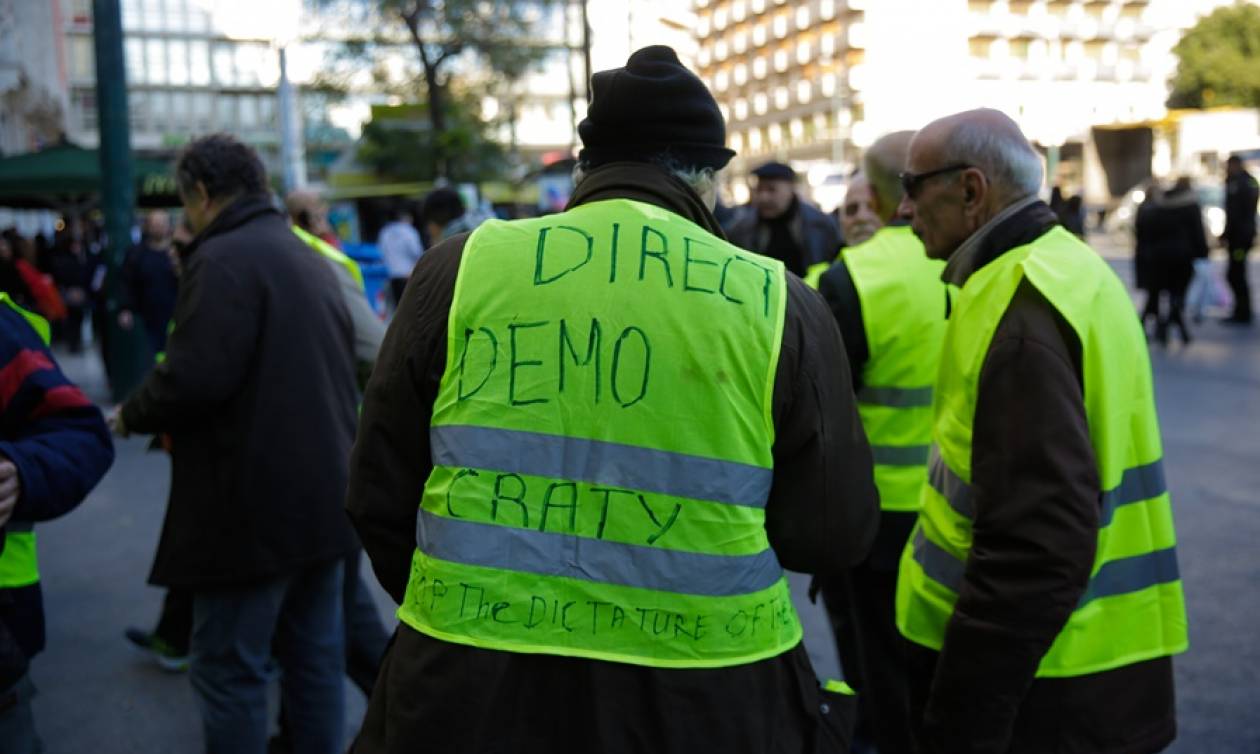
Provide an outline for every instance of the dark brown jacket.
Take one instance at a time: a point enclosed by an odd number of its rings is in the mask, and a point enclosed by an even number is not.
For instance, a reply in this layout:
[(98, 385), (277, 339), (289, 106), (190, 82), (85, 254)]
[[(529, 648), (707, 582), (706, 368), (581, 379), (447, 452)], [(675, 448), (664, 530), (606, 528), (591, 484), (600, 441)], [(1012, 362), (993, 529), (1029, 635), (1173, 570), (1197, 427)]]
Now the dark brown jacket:
[[(355, 751), (368, 753), (425, 750), (448, 752), (548, 751), (787, 752), (835, 751), (839, 745), (821, 715), (815, 678), (802, 645), (774, 658), (742, 666), (701, 670), (670, 670), (591, 660), (486, 650), (436, 640), (401, 625), (387, 655)], [(784, 333), (773, 398), (775, 475), (765, 514), (769, 540), (783, 566), (808, 573), (842, 570), (863, 558), (874, 535), (878, 509), (869, 449), (856, 410), (839, 332), (823, 301), (794, 276), (789, 276)], [(403, 597), (415, 548), (417, 505), (431, 468), (428, 427), (446, 358), (447, 322), (465, 237), (457, 235), (427, 252), (412, 275), (368, 386), (352, 462), (348, 508), (381, 582), (397, 601)], [(573, 204), (624, 197), (663, 207), (721, 236), (716, 220), (688, 186), (647, 165), (619, 163), (591, 172), (574, 195)]]
[(169, 433), (173, 439), (171, 495), (150, 581), (158, 585), (198, 588), (252, 583), (289, 574), (350, 554), (354, 548), (353, 535), (343, 511), (348, 456), (354, 433), (356, 389), (351, 322), (330, 266), (294, 235), (266, 196), (242, 198), (224, 210), (193, 242), (180, 286), (165, 362), (157, 365), (121, 409), (128, 430), (146, 434)]
[[(1049, 754), (1137, 754), (1161, 750), (1175, 737), (1172, 662), (1164, 658), (1074, 678), (1034, 679), (1036, 668), (1085, 592), (1095, 554), (1102, 495), (1084, 407), (1081, 345), (1072, 328), (1033, 285), (1022, 282), (999, 324), (982, 367), (973, 429), (972, 482), (975, 506), (974, 541), (963, 584), (940, 654), (911, 643), (909, 657), (912, 709), (921, 727), (917, 732), (922, 751), (946, 754)], [(1057, 217), (1040, 201), (997, 224), (969, 265), (950, 281), (957, 284), (1010, 249), (1029, 243), (1057, 224)]]

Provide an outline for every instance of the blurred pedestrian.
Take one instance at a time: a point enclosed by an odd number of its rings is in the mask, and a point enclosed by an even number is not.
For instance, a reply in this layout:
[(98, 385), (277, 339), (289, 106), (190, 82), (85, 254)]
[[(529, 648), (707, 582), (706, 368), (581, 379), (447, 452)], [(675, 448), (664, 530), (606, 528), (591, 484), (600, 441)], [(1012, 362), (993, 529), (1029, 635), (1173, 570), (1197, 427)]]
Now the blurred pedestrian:
[(783, 262), (789, 271), (803, 278), (811, 265), (833, 261), (841, 246), (839, 230), (834, 221), (820, 210), (800, 198), (796, 190), (797, 175), (791, 167), (783, 163), (769, 162), (751, 171), (757, 180), (754, 185), (751, 206), (731, 228), (728, 234), (730, 241), (739, 247)]
[(1201, 207), (1189, 178), (1181, 177), (1168, 192), (1162, 192), (1154, 184), (1139, 209), (1135, 221), (1136, 257), (1145, 268), (1141, 282), (1149, 293), (1142, 315), (1143, 325), (1150, 317), (1155, 319), (1154, 338), (1162, 345), (1167, 345), (1170, 326), (1177, 329), (1183, 342), (1188, 344), (1192, 339), (1183, 317), (1183, 307), (1187, 290), (1194, 274), (1194, 259), (1206, 257), (1208, 250)]
[(419, 233), (413, 223), (413, 217), (407, 204), (400, 202), (394, 208), (391, 221), (382, 228), (377, 239), (377, 245), (386, 266), (390, 279), (390, 288), (396, 305), (400, 300), (411, 272), (423, 253), (424, 247)]
[(432, 246), (457, 234), (471, 232), (488, 218), (476, 213), (466, 211), (465, 204), (459, 193), (453, 189), (445, 187), (433, 189), (425, 198), (420, 208), (420, 222)]
[(1128, 292), (1101, 257), (1061, 226), (1055, 214), (1038, 197), (1043, 171), (1040, 157), (1010, 118), (996, 110), (972, 110), (932, 122), (911, 141), (903, 206), (931, 258), (948, 260), (943, 278), (955, 287), (933, 402), (933, 442), (918, 524), (902, 557), (897, 589), (897, 621), (906, 639), (915, 740), (920, 752), (1156, 752), (1174, 740), (1176, 728), (1171, 657), (1187, 647), (1186, 620), (1148, 353)]
[(361, 753), (433, 751), (796, 752), (844, 751), (843, 699), (819, 691), (782, 570), (837, 571), (861, 560), (874, 533), (877, 504), (867, 447), (852, 400), (841, 337), (821, 300), (779, 264), (724, 242), (713, 214), (717, 173), (730, 159), (721, 112), (711, 94), (667, 46), (635, 51), (625, 67), (595, 74), (571, 203), (563, 213), (540, 219), (489, 223), (426, 251), (393, 321), (365, 399), (347, 505), (381, 582), (400, 605), (400, 620), (354, 750)]
[(364, 386), (376, 359), (384, 333), (384, 325), (376, 314), (366, 296), (362, 273), (357, 263), (321, 237), (321, 230), (329, 228), (326, 213), (328, 208), (319, 197), (311, 192), (298, 190), (290, 193), (286, 198), (286, 208), (295, 233), (311, 249), (325, 259), (338, 281), (343, 301), (351, 317), (355, 340), (354, 349), (359, 385)]
[[(895, 598), (898, 563), (920, 507), (920, 490), (926, 471), (931, 433), (932, 394), (946, 325), (947, 291), (941, 275), (945, 264), (927, 257), (923, 245), (898, 212), (905, 193), (900, 181), (913, 131), (900, 131), (878, 138), (864, 154), (864, 180), (850, 184), (845, 215), (856, 184), (872, 218), (861, 223), (854, 212), (854, 234), (867, 240), (847, 247), (842, 256), (820, 279), (819, 288), (840, 326), (863, 425), (873, 452), (875, 481), (880, 494), (881, 514), (876, 542), (865, 560), (840, 576), (819, 580), (839, 643), (841, 660), (847, 679), (858, 693), (858, 727), (881, 754), (911, 752), (909, 699), (903, 643), (895, 622)], [(868, 236), (867, 227), (879, 228)]]
[(1227, 280), (1233, 292), (1234, 302), (1234, 312), (1225, 321), (1233, 324), (1250, 325), (1253, 317), (1247, 270), (1247, 258), (1256, 238), (1257, 207), (1260, 200), (1260, 188), (1255, 177), (1246, 170), (1239, 155), (1231, 155), (1226, 162), (1225, 201), (1226, 226), (1219, 240), (1228, 253)]
[(43, 750), (32, 718), (31, 701), (36, 691), (28, 673), (30, 662), (45, 646), (43, 603), (38, 565), (35, 524), (61, 517), (80, 504), (109, 468), (115, 453), (100, 411), (62, 374), (49, 350), (50, 326), (37, 315), (19, 308), (5, 293), (0, 295), (0, 406), (0, 750), (8, 754), (33, 754)]
[(864, 243), (886, 224), (876, 206), (876, 200), (870, 182), (864, 172), (856, 172), (851, 179), (846, 190), (845, 198), (840, 207), (841, 215), (840, 219), (842, 234), (846, 244), (851, 247)]
[(30, 297), (29, 301), (35, 311), (52, 324), (55, 330), (58, 323), (65, 319), (67, 311), (64, 303), (51, 276), (37, 268), (36, 246), (30, 239), (18, 236), (14, 242), (14, 255), (12, 263)]
[(117, 318), (121, 329), (128, 330), (138, 325), (143, 328), (150, 351), (154, 355), (164, 352), (168, 326), (175, 307), (178, 284), (168, 251), (170, 243), (170, 220), (165, 210), (150, 210), (142, 221), (140, 242), (128, 249), (121, 270), (121, 294)]
[[(853, 174), (847, 187), (844, 201), (834, 209), (833, 215), (839, 223), (842, 231), (843, 244), (859, 244), (869, 240), (882, 225), (877, 213), (872, 204), (872, 194), (866, 177), (859, 171)], [(836, 251), (835, 258), (811, 265), (807, 270), (803, 280), (812, 287), (817, 288), (821, 277), (841, 256), (846, 246), (842, 246)]]
[(80, 221), (73, 220), (57, 235), (49, 260), (49, 270), (66, 308), (66, 316), (57, 329), (58, 338), (73, 354), (82, 351), (84, 321), (93, 304), (91, 292), (96, 269), (96, 260), (90, 257)]
[(152, 583), (194, 591), (190, 676), (202, 716), (207, 752), (262, 754), (268, 742), (267, 691), (273, 653), (281, 669), (281, 687), (296, 752), (340, 752), (344, 742), (343, 560), (355, 550), (341, 507), (346, 485), (346, 459), (354, 432), (355, 387), (352, 324), (331, 271), (293, 233), (268, 196), (266, 175), (256, 152), (232, 137), (216, 133), (187, 145), (176, 163), (177, 188), (195, 234), (182, 280), (166, 357), (113, 417), (117, 432), (170, 433), (174, 443), (171, 497), (151, 578)]

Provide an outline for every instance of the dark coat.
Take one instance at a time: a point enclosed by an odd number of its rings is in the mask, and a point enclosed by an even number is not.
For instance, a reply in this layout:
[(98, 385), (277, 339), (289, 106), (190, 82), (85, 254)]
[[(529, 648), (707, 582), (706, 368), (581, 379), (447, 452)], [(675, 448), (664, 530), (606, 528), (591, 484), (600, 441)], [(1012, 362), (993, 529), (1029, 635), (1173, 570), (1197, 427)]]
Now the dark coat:
[(151, 248), (143, 242), (128, 249), (122, 269), (122, 295), (121, 308), (130, 310), (140, 318), (151, 348), (155, 354), (165, 349), (166, 330), (174, 309), (178, 287), (178, 280), (166, 250)]
[[(821, 701), (803, 644), (779, 656), (741, 666), (700, 670), (673, 670), (591, 660), (486, 650), (433, 639), (402, 624), (386, 657), (355, 751), (370, 754), (414, 751), (418, 740), (429, 750), (447, 752), (567, 751), (630, 752), (794, 752), (837, 751), (835, 740), (824, 730), (831, 716), (819, 715)], [(837, 572), (863, 559), (874, 535), (879, 510), (869, 450), (853, 398), (843, 345), (831, 314), (818, 295), (789, 274), (783, 342), (774, 385), (774, 481), (766, 507), (766, 535), (783, 567), (806, 572)], [(448, 239), (427, 252), (415, 270), (388, 333), (367, 390), (353, 459), (348, 508), (382, 585), (400, 602), (411, 573), (418, 501), (431, 470), (428, 426), (446, 359), (448, 318), (466, 235)], [(574, 194), (572, 204), (624, 197), (661, 206), (720, 236), (716, 220), (688, 187), (657, 169), (642, 164), (613, 163), (589, 174)]]
[(332, 271), (296, 237), (265, 197), (246, 197), (229, 206), (191, 243), (195, 249), (183, 273), (165, 362), (158, 364), (123, 407), (123, 422), (130, 431), (172, 435), (172, 494), (150, 580), (157, 585), (197, 588), (250, 583), (288, 574), (349, 554), (355, 547), (342, 507), (355, 424), (356, 385), (351, 322)]
[[(839, 228), (833, 218), (807, 202), (797, 199), (788, 222), (788, 229), (800, 252), (800, 264), (785, 259), (789, 270), (801, 276), (814, 264), (832, 262), (840, 252), (842, 243)], [(760, 218), (754, 206), (746, 206), (732, 225), (727, 233), (728, 240), (737, 246), (764, 255), (768, 255), (771, 238), (771, 231), (768, 223)]]
[[(1127, 665), (1113, 670), (1066, 678), (1034, 678), (1037, 667), (1086, 591), (1096, 550), (1102, 494), (1084, 406), (1082, 346), (1070, 325), (1035, 287), (1026, 281), (1019, 286), (996, 329), (981, 370), (973, 425), (972, 472), (975, 517), (973, 547), (941, 653), (907, 641), (912, 710), (922, 754), (1138, 754), (1162, 750), (1175, 737), (1172, 661), (1166, 657)], [(1035, 240), (1058, 222), (1047, 206), (1037, 202), (995, 226), (967, 267), (946, 278), (956, 284), (1005, 252)]]
[(1202, 219), (1202, 210), (1192, 189), (1184, 189), (1148, 199), (1139, 208), (1135, 223), (1135, 273), (1138, 287), (1148, 291), (1167, 290), (1180, 294), (1185, 291), (1193, 275), (1193, 261), (1198, 258), (1205, 258), (1208, 253), (1207, 239)]
[(1260, 186), (1251, 174), (1244, 171), (1227, 178), (1225, 188), (1225, 202), (1226, 224), (1222, 237), (1230, 250), (1250, 249), (1254, 242), (1257, 230), (1256, 225), (1257, 205), (1260, 200)]

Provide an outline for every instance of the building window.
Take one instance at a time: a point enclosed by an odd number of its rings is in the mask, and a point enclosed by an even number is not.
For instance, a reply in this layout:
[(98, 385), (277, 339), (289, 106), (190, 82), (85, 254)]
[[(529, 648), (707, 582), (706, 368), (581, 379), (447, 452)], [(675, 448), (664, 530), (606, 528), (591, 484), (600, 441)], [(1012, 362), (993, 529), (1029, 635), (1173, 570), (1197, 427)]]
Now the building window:
[(776, 88), (774, 96), (775, 106), (778, 110), (783, 110), (788, 108), (790, 104), (790, 96), (788, 88), (785, 86), (781, 86)]
[(790, 121), (789, 128), (790, 137), (792, 142), (799, 142), (803, 139), (805, 130), (804, 124), (802, 120), (798, 118), (795, 118)]
[(95, 78), (93, 38), (84, 36), (74, 36), (69, 38), (70, 75), (72, 79), (80, 81), (91, 81)]
[(208, 42), (201, 40), (194, 40), (189, 43), (188, 50), (190, 81), (193, 86), (208, 86), (211, 82), (210, 56)]
[(767, 40), (767, 31), (766, 24), (760, 23), (753, 28), (752, 36), (753, 44), (756, 47), (764, 46)]
[(737, 63), (734, 69), (733, 79), (736, 86), (742, 86), (748, 81), (748, 73), (746, 65), (743, 63)]
[(764, 115), (768, 109), (768, 96), (763, 92), (759, 92), (754, 95), (753, 102), (753, 110), (756, 115)]
[(164, 21), (163, 17), (162, 0), (142, 0), (142, 18), (141, 27), (150, 30), (162, 30)]
[(192, 125), (193, 130), (197, 132), (210, 130), (213, 120), (213, 96), (208, 92), (197, 92), (192, 95), (192, 110), (193, 114)]
[(188, 43), (183, 40), (170, 40), (167, 47), (170, 76), (170, 83), (179, 86), (185, 86), (189, 83), (190, 73), (190, 67)]
[(140, 133), (149, 131), (149, 101), (148, 92), (144, 90), (130, 91), (128, 98), (129, 124), (133, 132)]
[(782, 127), (777, 122), (768, 126), (768, 140), (771, 147), (778, 147), (782, 142)]
[(743, 143), (742, 135), (737, 131), (735, 132), (731, 132), (729, 136), (729, 147), (734, 151), (738, 152), (742, 149)]
[(807, 80), (803, 80), (797, 83), (797, 99), (800, 104), (807, 104), (811, 101), (812, 95), (812, 90), (811, 83)]
[(258, 115), (260, 124), (265, 128), (271, 129), (277, 127), (277, 117), (278, 105), (277, 98), (269, 94), (265, 94), (260, 97), (258, 103)]
[(781, 12), (775, 15), (773, 22), (773, 34), (776, 39), (782, 39), (786, 37), (788, 32), (788, 14), (785, 12)]
[(809, 28), (810, 24), (810, 11), (807, 5), (798, 8), (796, 12), (796, 26), (798, 30), (804, 30)]
[(718, 71), (714, 79), (714, 88), (719, 92), (724, 92), (728, 86), (728, 76), (727, 72), (724, 68), (723, 70)]
[(819, 18), (822, 20), (831, 20), (835, 15), (835, 0), (820, 0), (819, 5)]
[(733, 36), (732, 47), (735, 54), (743, 54), (747, 49), (748, 35), (746, 30), (740, 28)]
[(754, 14), (758, 14), (764, 12), (766, 8), (766, 4), (765, 0), (752, 0), (751, 5), (751, 9)]
[(969, 49), (972, 57), (981, 58), (988, 58), (992, 48), (992, 38), (971, 38), (969, 41)]
[(736, 0), (732, 3), (731, 10), (731, 15), (732, 21), (737, 22), (743, 21), (745, 19), (747, 10), (745, 0)]
[(141, 84), (145, 82), (145, 69), (143, 51), (143, 40), (128, 36), (125, 40), (124, 55), (127, 83), (131, 85)]
[(234, 73), (234, 61), (231, 47), (226, 44), (216, 44), (213, 49), (213, 66), (215, 83), (221, 86), (231, 86), (237, 83)]
[(236, 105), (237, 97), (233, 95), (218, 95), (216, 105), (216, 112), (214, 128), (216, 130), (233, 131), (238, 127), (236, 115)]
[(775, 71), (781, 73), (787, 71), (789, 64), (789, 53), (787, 49), (778, 49), (774, 55), (774, 67)]
[(81, 131), (93, 131), (98, 128), (95, 92), (93, 89), (75, 89), (72, 94), (71, 105), (75, 118), (75, 122)]
[(796, 52), (796, 61), (798, 65), (805, 65), (811, 60), (811, 45), (809, 41), (802, 41), (797, 45)]
[(749, 131), (748, 138), (748, 144), (750, 151), (755, 153), (760, 151), (762, 143), (762, 136), (760, 128), (754, 128)]
[(92, 21), (92, 0), (66, 0), (63, 6), (66, 17), (73, 25), (84, 26), (91, 25)]
[(736, 120), (745, 120), (748, 116), (748, 101), (742, 97), (734, 101), (734, 116)]
[(767, 71), (767, 64), (765, 56), (759, 56), (754, 59), (752, 69), (753, 77), (759, 80), (765, 78)]
[(147, 39), (145, 43), (146, 51), (146, 78), (149, 83), (164, 84), (168, 82), (165, 41), (161, 39)]

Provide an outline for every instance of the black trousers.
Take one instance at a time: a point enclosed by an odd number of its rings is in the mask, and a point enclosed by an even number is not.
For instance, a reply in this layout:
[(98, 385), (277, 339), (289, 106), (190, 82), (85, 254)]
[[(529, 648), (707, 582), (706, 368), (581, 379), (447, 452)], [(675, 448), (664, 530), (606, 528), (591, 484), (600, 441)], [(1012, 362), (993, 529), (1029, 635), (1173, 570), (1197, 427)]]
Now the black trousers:
[(904, 651), (905, 643), (896, 626), (895, 617), (896, 584), (900, 555), (916, 517), (913, 513), (883, 512), (876, 541), (867, 560), (839, 576), (821, 581), (821, 590), (831, 619), (846, 680), (857, 692), (858, 716), (855, 736), (874, 745), (880, 754), (907, 754), (912, 751), (909, 691)]
[(1247, 258), (1249, 249), (1230, 249), (1226, 278), (1232, 291), (1234, 299), (1234, 310), (1230, 319), (1249, 323), (1252, 319), (1252, 312), (1250, 291), (1247, 273)]

